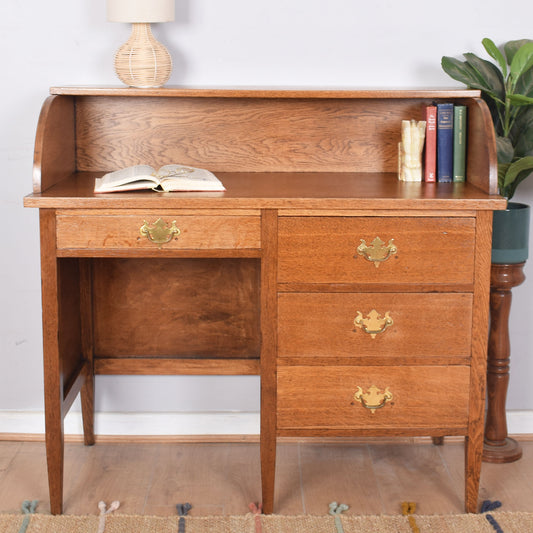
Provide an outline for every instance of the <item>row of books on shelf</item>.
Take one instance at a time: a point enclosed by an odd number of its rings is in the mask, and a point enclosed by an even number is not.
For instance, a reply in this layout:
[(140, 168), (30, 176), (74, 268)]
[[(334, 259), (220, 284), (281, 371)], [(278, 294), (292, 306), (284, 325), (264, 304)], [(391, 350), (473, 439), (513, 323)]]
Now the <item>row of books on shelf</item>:
[(425, 108), (425, 121), (402, 121), (402, 140), (399, 145), (399, 179), (403, 181), (451, 182), (464, 182), (466, 171), (467, 113), (466, 106), (449, 103), (439, 103)]

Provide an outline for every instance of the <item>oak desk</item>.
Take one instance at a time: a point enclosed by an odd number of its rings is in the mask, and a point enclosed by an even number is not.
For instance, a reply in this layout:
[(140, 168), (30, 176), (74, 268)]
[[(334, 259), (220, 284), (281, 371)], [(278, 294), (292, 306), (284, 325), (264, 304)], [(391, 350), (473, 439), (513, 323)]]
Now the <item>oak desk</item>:
[[(466, 510), (476, 511), (483, 437), (492, 209), (504, 209), (504, 201), (496, 195), (496, 153), (490, 114), (476, 91), (328, 91), (54, 88), (43, 106), (36, 136), (33, 194), (25, 198), (25, 206), (40, 209), (46, 434), (51, 511), (62, 513), (63, 467), (63, 417), (81, 390), (85, 443), (93, 444), (94, 374), (261, 374), (261, 453), (264, 512), (273, 512), (276, 436), (351, 436), (461, 435), (466, 439)], [(466, 103), (469, 117), (467, 184), (400, 183), (395, 176), (401, 119), (422, 119), (425, 106), (437, 100)], [(213, 170), (227, 188), (226, 193), (165, 193), (145, 192), (93, 195), (94, 179), (107, 171), (140, 163), (157, 167), (172, 161)], [(158, 238), (139, 231), (158, 222), (170, 231)]]

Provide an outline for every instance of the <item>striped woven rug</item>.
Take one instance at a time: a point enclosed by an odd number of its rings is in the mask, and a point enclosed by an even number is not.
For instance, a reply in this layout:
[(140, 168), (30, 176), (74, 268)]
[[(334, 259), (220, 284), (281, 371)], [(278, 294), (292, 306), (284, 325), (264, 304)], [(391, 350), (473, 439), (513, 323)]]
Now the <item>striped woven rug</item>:
[[(183, 517), (160, 517), (124, 515), (117, 513), (108, 515), (103, 525), (99, 516), (74, 516), (70, 515), (54, 516), (36, 513), (30, 516), (6, 514), (0, 514), (0, 533), (100, 533), (272, 533), (386, 533), (391, 532), (404, 533), (412, 533), (418, 530), (422, 533), (493, 533), (497, 530), (485, 514), (471, 515), (438, 515), (432, 516), (414, 515), (415, 521), (409, 520), (409, 516), (358, 516), (347, 514), (337, 517), (328, 515), (318, 516), (309, 516), (255, 515), (251, 513), (239, 516)], [(533, 513), (495, 511), (490, 513), (503, 533), (522, 533), (533, 532)]]

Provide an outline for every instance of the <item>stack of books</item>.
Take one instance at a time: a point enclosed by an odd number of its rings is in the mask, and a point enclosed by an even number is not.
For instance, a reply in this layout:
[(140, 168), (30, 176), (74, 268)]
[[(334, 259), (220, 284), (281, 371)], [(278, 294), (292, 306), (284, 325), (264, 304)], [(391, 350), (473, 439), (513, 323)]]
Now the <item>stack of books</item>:
[(466, 170), (467, 113), (466, 106), (449, 103), (441, 103), (426, 107), (426, 138), (424, 160), (424, 182), (464, 182)]

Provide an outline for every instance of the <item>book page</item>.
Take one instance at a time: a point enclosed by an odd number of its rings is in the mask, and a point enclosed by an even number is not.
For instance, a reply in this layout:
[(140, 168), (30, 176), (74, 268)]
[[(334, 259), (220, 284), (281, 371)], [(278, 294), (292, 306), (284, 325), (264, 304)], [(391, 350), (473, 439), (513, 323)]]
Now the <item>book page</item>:
[(226, 189), (220, 181), (214, 174), (207, 170), (183, 165), (172, 164), (161, 167), (156, 174), (159, 178), (161, 186), (164, 191), (225, 191)]
[[(105, 174), (103, 177), (95, 180), (95, 192), (107, 192), (119, 189), (124, 190), (142, 189), (151, 188), (158, 183), (158, 179), (153, 175), (155, 171), (150, 165), (136, 165)], [(125, 189), (124, 184), (131, 184), (132, 186)]]

